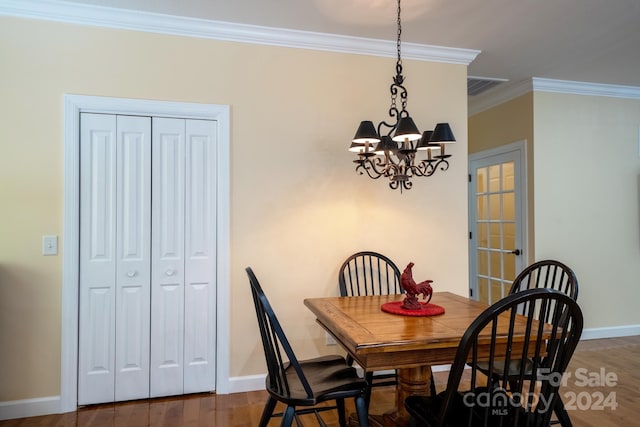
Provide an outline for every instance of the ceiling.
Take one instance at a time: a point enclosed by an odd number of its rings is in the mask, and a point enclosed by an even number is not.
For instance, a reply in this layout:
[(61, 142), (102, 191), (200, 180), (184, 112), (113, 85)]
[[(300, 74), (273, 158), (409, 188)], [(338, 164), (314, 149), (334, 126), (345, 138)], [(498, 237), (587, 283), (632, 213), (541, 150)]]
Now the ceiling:
[[(468, 75), (487, 78), (506, 79), (510, 82), (520, 82), (532, 77), (640, 87), (640, 0), (402, 0), (402, 42), (478, 50), (482, 51), (469, 66)], [(237, 23), (388, 40), (396, 39), (396, 0), (118, 0), (71, 0), (80, 3)]]

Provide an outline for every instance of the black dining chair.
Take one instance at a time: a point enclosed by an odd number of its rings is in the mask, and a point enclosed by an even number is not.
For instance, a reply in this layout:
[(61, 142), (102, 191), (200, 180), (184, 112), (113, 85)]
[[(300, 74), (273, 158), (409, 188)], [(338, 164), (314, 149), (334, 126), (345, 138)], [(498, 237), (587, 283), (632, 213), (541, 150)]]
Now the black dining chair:
[[(541, 288), (548, 289), (554, 289), (567, 295), (572, 299), (577, 300), (578, 294), (578, 280), (573, 270), (565, 264), (556, 260), (547, 259), (536, 262), (525, 268), (515, 279), (510, 289), (509, 294), (514, 294), (524, 290)], [(572, 425), (569, 415), (565, 409), (562, 399), (558, 397), (554, 409), (557, 419), (552, 421), (551, 424), (559, 424), (563, 427), (571, 427)], [(547, 313), (533, 312), (535, 320), (547, 321), (540, 315), (544, 314), (549, 318), (554, 313)], [(491, 375), (500, 376), (504, 376), (504, 372), (500, 366), (495, 366)], [(481, 362), (478, 367), (481, 372), (488, 374), (489, 368), (486, 362)], [(508, 373), (518, 369), (517, 365), (509, 367)]]
[[(349, 256), (340, 267), (338, 279), (341, 296), (355, 296), (401, 294), (405, 292), (400, 283), (401, 272), (394, 262), (386, 256), (373, 251), (362, 251)], [(373, 387), (397, 385), (397, 373), (391, 373), (382, 371), (378, 372), (365, 372), (365, 380)], [(349, 354), (346, 361), (352, 366), (353, 359)]]
[[(325, 356), (307, 360), (298, 360), (271, 306), (251, 268), (247, 266), (246, 271), (249, 279), (268, 371), (265, 384), (269, 397), (264, 407), (259, 426), (266, 427), (271, 417), (282, 416), (281, 426), (291, 426), (294, 419), (301, 425), (298, 415), (314, 413), (320, 426), (326, 425), (319, 412), (337, 409), (340, 426), (346, 427), (345, 399), (354, 398), (359, 425), (368, 427), (368, 411), (366, 399), (368, 387), (366, 381), (359, 377), (355, 369), (347, 364), (343, 356)], [(287, 406), (284, 412), (273, 414), (278, 401)], [(331, 401), (336, 401), (334, 406), (319, 405)]]
[(535, 262), (524, 269), (515, 279), (508, 294), (512, 294), (523, 290), (539, 288), (554, 289), (564, 293), (576, 301), (578, 296), (578, 280), (573, 270), (565, 264), (556, 260), (547, 259)]
[(400, 282), (401, 272), (394, 262), (386, 256), (376, 252), (370, 251), (362, 251), (349, 256), (343, 263), (339, 270), (339, 287), (341, 296), (385, 295), (392, 294), (399, 294), (404, 292)]
[[(574, 299), (559, 291), (550, 289), (531, 289), (509, 295), (487, 308), (468, 328), (461, 340), (450, 370), (445, 391), (435, 396), (409, 396), (404, 403), (415, 425), (433, 427), (483, 426), (500, 427), (545, 427), (549, 425), (564, 373), (579, 341), (583, 327), (582, 311)], [(553, 313), (546, 322), (536, 321), (535, 312)], [(511, 369), (509, 376), (494, 376), (493, 369), (499, 366), (504, 373)], [(481, 362), (488, 362), (488, 374), (484, 376), (478, 367)], [(530, 338), (522, 340), (523, 335)]]

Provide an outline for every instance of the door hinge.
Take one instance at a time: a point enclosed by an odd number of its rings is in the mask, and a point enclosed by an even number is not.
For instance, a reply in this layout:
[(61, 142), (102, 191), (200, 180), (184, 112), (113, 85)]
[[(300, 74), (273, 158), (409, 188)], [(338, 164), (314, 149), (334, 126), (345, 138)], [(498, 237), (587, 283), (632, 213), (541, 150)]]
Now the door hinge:
[(472, 175), (470, 174), (468, 174), (468, 182), (471, 183), (472, 181)]
[(472, 232), (469, 232), (469, 239), (472, 240)]
[(471, 287), (469, 290), (469, 296), (472, 297), (473, 297), (473, 290)]

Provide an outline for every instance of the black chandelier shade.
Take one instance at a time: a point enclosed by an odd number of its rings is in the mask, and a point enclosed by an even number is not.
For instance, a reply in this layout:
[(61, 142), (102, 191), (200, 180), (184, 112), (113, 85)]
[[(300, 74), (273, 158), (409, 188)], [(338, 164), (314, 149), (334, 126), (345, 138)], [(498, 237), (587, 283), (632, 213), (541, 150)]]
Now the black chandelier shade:
[(372, 121), (362, 121), (360, 124), (352, 141), (355, 143), (365, 144), (367, 142), (372, 143), (376, 143), (380, 141), (374, 125)]
[(448, 123), (438, 123), (435, 128), (430, 138), (430, 142), (435, 143), (451, 143), (456, 141), (453, 133)]
[(433, 133), (433, 131), (429, 130), (423, 132), (422, 136), (418, 145), (417, 150), (426, 150), (438, 148), (440, 146), (430, 142), (431, 137)]
[(408, 116), (400, 117), (397, 123), (394, 137), (392, 139), (397, 142), (412, 141), (416, 140), (421, 138), (421, 134), (416, 125), (411, 117), (407, 115)]

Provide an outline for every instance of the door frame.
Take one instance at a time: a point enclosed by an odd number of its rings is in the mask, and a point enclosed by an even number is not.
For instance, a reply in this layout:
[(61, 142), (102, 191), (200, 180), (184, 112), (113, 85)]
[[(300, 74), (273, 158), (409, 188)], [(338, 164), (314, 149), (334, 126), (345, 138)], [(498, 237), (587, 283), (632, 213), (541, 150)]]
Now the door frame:
[(80, 113), (85, 112), (173, 117), (214, 120), (218, 122), (216, 153), (217, 196), (216, 211), (216, 242), (217, 248), (216, 271), (216, 335), (216, 392), (222, 394), (228, 393), (230, 388), (229, 373), (229, 347), (230, 237), (230, 114), (228, 105), (204, 104), (89, 96), (64, 94), (64, 179), (62, 253), (61, 372), (60, 412), (68, 412), (77, 410), (78, 386), (78, 356), (79, 260), (80, 134)]
[[(528, 189), (527, 140), (519, 140), (504, 145), (474, 153), (469, 155), (468, 160), (469, 181), (468, 202), (468, 225), (469, 233), (473, 232), (477, 238), (477, 233), (474, 229), (475, 221), (477, 217), (477, 206), (476, 208), (474, 193), (471, 188), (471, 183), (472, 163), (482, 160), (489, 160), (493, 157), (497, 157), (512, 153), (519, 159), (520, 165), (520, 172), (519, 176), (520, 184), (520, 204), (519, 208), (521, 215), (521, 255), (517, 258), (516, 267), (516, 275), (527, 265), (529, 256), (528, 243), (529, 218), (528, 211)], [(469, 293), (475, 292), (473, 298), (477, 299), (479, 294), (475, 280), (477, 273), (477, 255), (476, 244), (477, 240), (469, 238), (468, 250), (469, 276)]]

